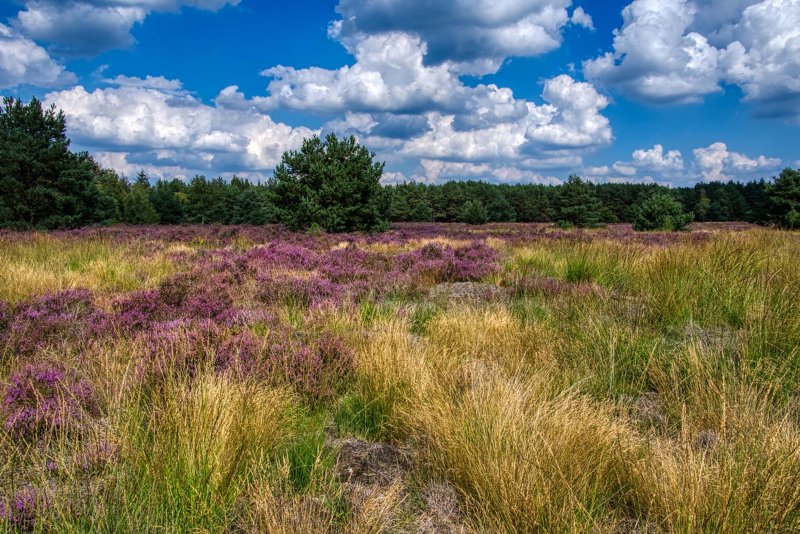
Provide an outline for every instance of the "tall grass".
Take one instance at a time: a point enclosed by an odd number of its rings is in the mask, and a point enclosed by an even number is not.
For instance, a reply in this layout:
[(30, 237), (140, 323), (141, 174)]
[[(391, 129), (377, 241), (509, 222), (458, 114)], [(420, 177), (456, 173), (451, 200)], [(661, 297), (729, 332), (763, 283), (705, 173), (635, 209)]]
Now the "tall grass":
[(74, 239), (60, 239), (43, 233), (26, 240), (12, 241), (0, 240), (0, 262), (4, 266), (0, 271), (0, 299), (15, 302), (37, 295), (72, 288), (85, 288), (104, 292), (117, 291), (131, 291), (140, 287), (156, 285), (161, 279), (175, 270), (175, 266), (164, 251), (153, 251), (143, 242), (115, 243), (107, 239), (94, 238)]
[[(481, 303), (430, 302), (423, 292), (332, 306), (308, 307), (271, 303), (276, 322), (298, 334), (333, 334), (355, 353), (353, 371), (330, 397), (310, 400), (286, 381), (221, 373), (214, 365), (215, 341), (249, 330), (264, 340), (272, 324), (232, 322), (217, 326), (201, 350), (179, 345), (192, 367), (165, 368), (150, 377), (146, 335), (115, 334), (97, 339), (48, 345), (38, 357), (58, 361), (92, 384), (101, 413), (79, 428), (22, 438), (0, 428), (0, 500), (34, 486), (38, 492), (34, 530), (74, 532), (374, 532), (413, 531), (415, 516), (425, 505), (418, 489), (430, 481), (445, 481), (456, 490), (464, 532), (797, 532), (800, 526), (800, 241), (793, 235), (768, 229), (644, 243), (605, 239), (537, 240), (511, 246), (498, 237), (491, 242), (503, 253), (503, 270), (482, 281), (502, 285), (508, 294)], [(42, 236), (0, 243), (0, 254), (10, 267), (0, 273), (0, 298), (15, 302), (64, 287), (87, 287), (111, 296), (152, 285), (177, 268), (166, 248), (151, 250), (142, 243)], [(386, 442), (414, 451), (409, 475), (381, 487), (353, 487), (337, 474), (337, 437)], [(431, 239), (396, 243), (362, 243), (361, 248), (392, 253), (410, 250)], [(255, 307), (258, 279), (237, 281), (238, 300)], [(3, 378), (29, 358), (7, 350), (0, 368)], [(241, 239), (229, 250), (245, 250), (253, 244)], [(462, 244), (445, 236), (432, 242)], [(188, 336), (192, 322), (175, 331)]]

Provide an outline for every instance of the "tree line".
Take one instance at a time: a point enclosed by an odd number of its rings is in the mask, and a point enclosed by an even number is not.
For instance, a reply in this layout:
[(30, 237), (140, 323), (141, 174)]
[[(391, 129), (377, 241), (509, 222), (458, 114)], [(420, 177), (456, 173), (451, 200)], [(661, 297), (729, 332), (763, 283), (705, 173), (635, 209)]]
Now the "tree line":
[(286, 152), (273, 177), (266, 183), (255, 183), (236, 177), (230, 180), (197, 176), (190, 180), (153, 180), (142, 170), (132, 181), (97, 164), (87, 152), (72, 153), (66, 131), (66, 116), (54, 107), (46, 108), (35, 98), (28, 103), (6, 97), (0, 113), (0, 227), (55, 229), (100, 224), (283, 224), (296, 230), (316, 226), (329, 231), (383, 231), (389, 222), (553, 222), (563, 226), (589, 227), (609, 223), (632, 223), (638, 229), (680, 230), (692, 221), (744, 221), (800, 229), (800, 170), (785, 169), (775, 180), (701, 183), (691, 187), (669, 188), (654, 184), (594, 184), (572, 175), (563, 185), (497, 184), (480, 181), (452, 181), (441, 184), (406, 183), (380, 187), (383, 164), (374, 162), (375, 155), (351, 138), (339, 139), (334, 135), (306, 140), (300, 150)]

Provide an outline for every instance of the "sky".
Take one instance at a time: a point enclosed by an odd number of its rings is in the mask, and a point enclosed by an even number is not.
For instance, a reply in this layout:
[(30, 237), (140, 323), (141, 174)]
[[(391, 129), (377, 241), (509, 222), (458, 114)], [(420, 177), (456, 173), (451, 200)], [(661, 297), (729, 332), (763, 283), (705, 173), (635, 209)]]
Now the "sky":
[(785, 167), (800, 167), (800, 0), (291, 0), (0, 0), (0, 93), (27, 100), (33, 96), (64, 110), (74, 149), (90, 151), (99, 163), (131, 177), (142, 168), (154, 177), (241, 176), (257, 181), (269, 178), (284, 151), (298, 149), (306, 137), (329, 134), (354, 135), (385, 163), (384, 183), (415, 181), (429, 183), (470, 179), (504, 183), (559, 183), (574, 173), (596, 182), (656, 182), (677, 187), (712, 181), (768, 179)]

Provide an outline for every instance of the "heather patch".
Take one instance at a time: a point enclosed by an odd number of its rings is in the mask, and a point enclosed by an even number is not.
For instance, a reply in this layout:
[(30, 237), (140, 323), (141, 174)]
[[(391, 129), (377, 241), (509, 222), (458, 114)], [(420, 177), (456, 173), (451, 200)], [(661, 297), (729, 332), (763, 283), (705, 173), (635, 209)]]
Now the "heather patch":
[(12, 316), (7, 307), (5, 312), (7, 328), (6, 338), (11, 350), (22, 356), (30, 356), (49, 345), (69, 341), (80, 342), (91, 336), (105, 320), (103, 312), (96, 307), (92, 293), (87, 290), (69, 290), (58, 293), (49, 294), (19, 305)]
[(24, 439), (61, 431), (80, 431), (88, 418), (99, 415), (99, 407), (89, 383), (58, 364), (42, 362), (24, 364), (21, 368), (11, 373), (4, 391), (2, 408), (3, 424), (6, 431), (16, 439)]

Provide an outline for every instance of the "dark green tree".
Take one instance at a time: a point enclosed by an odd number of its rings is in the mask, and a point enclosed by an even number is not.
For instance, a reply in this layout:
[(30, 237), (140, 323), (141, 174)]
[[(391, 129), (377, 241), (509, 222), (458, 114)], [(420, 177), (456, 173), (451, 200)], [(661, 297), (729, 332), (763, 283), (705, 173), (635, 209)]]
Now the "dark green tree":
[(476, 225), (484, 224), (487, 222), (488, 218), (486, 209), (480, 201), (476, 200), (469, 200), (463, 205), (460, 217), (461, 221), (469, 224)]
[(636, 208), (635, 212), (634, 229), (641, 231), (655, 230), (674, 231), (683, 230), (693, 220), (693, 216), (684, 212), (682, 205), (671, 195), (667, 193), (655, 193)]
[(183, 184), (180, 180), (174, 179), (172, 181), (158, 180), (153, 188), (151, 188), (149, 198), (152, 206), (156, 212), (160, 223), (163, 224), (181, 224), (184, 220), (184, 209), (183, 205), (176, 194), (183, 189)]
[(70, 142), (66, 135), (66, 117), (53, 106), (46, 108), (35, 97), (27, 104), (12, 98), (5, 98), (0, 113), (0, 226), (23, 228), (52, 228), (75, 227), (98, 222), (106, 222), (114, 213), (113, 199), (101, 193), (95, 180), (101, 169), (87, 153), (74, 154), (69, 150)]
[(602, 205), (597, 196), (592, 184), (583, 180), (579, 176), (571, 175), (559, 191), (558, 200), (558, 206), (555, 218), (556, 222), (582, 227), (591, 227), (600, 225)]
[(332, 133), (323, 140), (316, 136), (305, 140), (300, 150), (285, 153), (270, 182), (280, 221), (293, 229), (304, 229), (316, 224), (330, 232), (363, 231), (373, 232), (385, 230), (388, 226), (384, 197), (380, 184), (384, 163), (374, 162), (375, 154), (359, 144), (353, 136), (341, 139)]
[(159, 221), (159, 215), (150, 200), (151, 187), (149, 182), (149, 178), (145, 171), (141, 170), (137, 175), (137, 178), (131, 186), (125, 201), (124, 208), (124, 221), (131, 224), (157, 224)]
[(771, 218), (772, 222), (783, 228), (792, 229), (800, 229), (800, 170), (795, 170), (788, 168), (782, 171), (768, 190), (772, 208), (772, 213)]
[(697, 201), (695, 203), (693, 212), (696, 220), (701, 221), (705, 221), (708, 213), (711, 206), (711, 202), (703, 189), (700, 189)]
[(433, 221), (434, 216), (432, 211), (427, 201), (420, 199), (416, 204), (412, 210), (410, 216), (410, 220), (414, 222), (429, 222)]
[(492, 198), (486, 206), (487, 215), (489, 222), (512, 222), (516, 221), (516, 212), (514, 208), (504, 195), (498, 191)]

